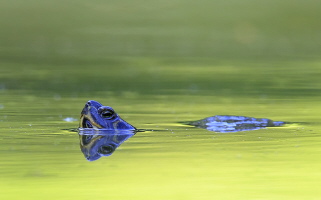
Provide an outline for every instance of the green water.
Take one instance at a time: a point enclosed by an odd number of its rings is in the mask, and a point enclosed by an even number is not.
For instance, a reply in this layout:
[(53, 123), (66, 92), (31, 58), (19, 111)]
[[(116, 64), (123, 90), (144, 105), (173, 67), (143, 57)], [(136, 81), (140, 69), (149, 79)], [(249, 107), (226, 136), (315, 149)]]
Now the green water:
[[(31, 1), (2, 1), (0, 8), (0, 44), (0, 199), (152, 199), (190, 200), (195, 199), (320, 199), (321, 167), (321, 116), (320, 94), (321, 86), (320, 3), (315, 1), (271, 1), (267, 2), (237, 1), (154, 1), (68, 1), (42, 2)], [(120, 116), (135, 127), (154, 131), (140, 132), (125, 142), (109, 157), (105, 157), (93, 162), (88, 162), (80, 151), (78, 134), (67, 129), (78, 128), (78, 121), (66, 122), (67, 117), (77, 120), (86, 101), (92, 99), (113, 107)], [(242, 115), (291, 122), (287, 126), (234, 133), (217, 133), (184, 125), (178, 122), (197, 120), (214, 115)]]

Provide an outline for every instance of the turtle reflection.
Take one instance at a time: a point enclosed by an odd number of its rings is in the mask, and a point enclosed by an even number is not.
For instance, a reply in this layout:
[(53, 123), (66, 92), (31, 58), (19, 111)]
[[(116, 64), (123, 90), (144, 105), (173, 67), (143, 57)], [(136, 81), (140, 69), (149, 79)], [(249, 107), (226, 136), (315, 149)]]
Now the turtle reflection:
[(95, 130), (91, 129), (87, 130), (83, 129), (85, 130), (79, 130), (80, 147), (82, 152), (87, 160), (90, 161), (94, 161), (98, 159), (103, 156), (109, 156), (125, 141), (134, 135), (135, 133), (134, 131), (124, 130), (117, 130), (119, 131), (111, 130)]

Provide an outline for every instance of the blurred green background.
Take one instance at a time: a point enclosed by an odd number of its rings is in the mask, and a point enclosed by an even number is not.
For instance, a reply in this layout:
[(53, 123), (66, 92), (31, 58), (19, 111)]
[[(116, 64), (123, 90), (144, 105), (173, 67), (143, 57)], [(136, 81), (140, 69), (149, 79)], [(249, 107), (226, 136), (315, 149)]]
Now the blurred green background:
[(130, 1), (95, 0), (91, 1), (75, 0), (64, 1), (32, 0), (2, 0), (0, 8), (0, 23), (1, 27), (0, 38), (1, 49), (0, 53), (2, 61), (41, 62), (76, 62), (83, 59), (96, 62), (107, 57), (123, 56), (128, 57), (132, 56), (139, 57), (143, 56), (162, 57), (208, 57), (218, 59), (319, 59), (321, 50), (321, 28), (320, 15), (321, 2), (316, 0), (305, 0), (263, 1), (247, 0), (241, 1), (203, 0), (197, 1), (183, 0), (146, 1), (142, 0)]
[(117, 94), (125, 92), (161, 94), (176, 93), (211, 92), (224, 95), (263, 95), (316, 95), (319, 87), (321, 40), (321, 2), (316, 0), (274, 1), (256, 1), (252, 0), (238, 1), (212, 1), (208, 0), (192, 1), (173, 0), (169, 1), (99, 1), (74, 1), (2, 0), (0, 8), (0, 63), (2, 88), (40, 90), (52, 93), (79, 95), (94, 91), (108, 91)]

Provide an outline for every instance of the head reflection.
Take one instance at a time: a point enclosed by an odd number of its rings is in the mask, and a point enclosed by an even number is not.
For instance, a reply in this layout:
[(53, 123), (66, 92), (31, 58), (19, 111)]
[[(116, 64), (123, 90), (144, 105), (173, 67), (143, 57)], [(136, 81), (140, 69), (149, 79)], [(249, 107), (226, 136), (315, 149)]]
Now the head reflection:
[(107, 130), (103, 130), (83, 129), (79, 131), (80, 147), (82, 152), (87, 160), (90, 161), (94, 161), (102, 157), (103, 156), (109, 156), (125, 141), (134, 135), (135, 133), (134, 131), (122, 130), (123, 131)]

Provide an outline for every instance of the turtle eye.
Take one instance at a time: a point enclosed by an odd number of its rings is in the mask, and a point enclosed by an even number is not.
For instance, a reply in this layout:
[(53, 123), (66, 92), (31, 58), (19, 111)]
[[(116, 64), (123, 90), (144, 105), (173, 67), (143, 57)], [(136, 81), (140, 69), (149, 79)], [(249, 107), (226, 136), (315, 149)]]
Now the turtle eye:
[(101, 146), (98, 150), (99, 153), (104, 154), (110, 154), (115, 151), (116, 147), (116, 146), (110, 144), (110, 145)]
[(98, 112), (101, 116), (102, 117), (106, 119), (111, 119), (115, 117), (116, 115), (116, 114), (112, 108), (107, 106), (103, 106), (99, 108), (98, 111)]
[(114, 112), (110, 110), (104, 110), (101, 112), (101, 116), (108, 119), (112, 118), (114, 114)]

